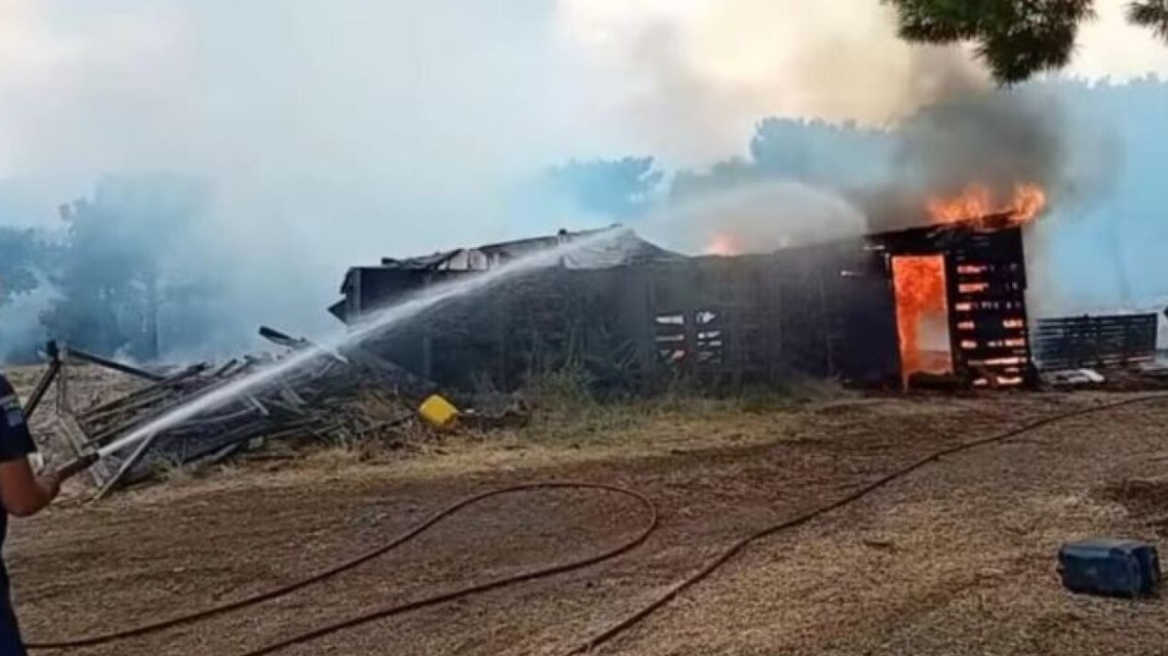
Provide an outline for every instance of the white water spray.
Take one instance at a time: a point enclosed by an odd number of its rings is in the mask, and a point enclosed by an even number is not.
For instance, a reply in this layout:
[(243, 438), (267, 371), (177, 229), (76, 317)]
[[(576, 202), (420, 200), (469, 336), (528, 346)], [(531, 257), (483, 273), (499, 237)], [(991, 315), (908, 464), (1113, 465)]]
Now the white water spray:
[(519, 275), (558, 265), (566, 258), (585, 250), (626, 238), (631, 232), (626, 229), (610, 229), (591, 236), (567, 242), (554, 248), (519, 258), (495, 269), (457, 281), (433, 287), (414, 297), (376, 312), (355, 330), (338, 335), (315, 346), (296, 353), (281, 361), (199, 396), (144, 424), (98, 451), (98, 455), (104, 458), (124, 448), (208, 411), (217, 409), (235, 400), (241, 395), (274, 380), (319, 356), (334, 352), (344, 347), (361, 343), (415, 317), (421, 313), (451, 299), (479, 293)]

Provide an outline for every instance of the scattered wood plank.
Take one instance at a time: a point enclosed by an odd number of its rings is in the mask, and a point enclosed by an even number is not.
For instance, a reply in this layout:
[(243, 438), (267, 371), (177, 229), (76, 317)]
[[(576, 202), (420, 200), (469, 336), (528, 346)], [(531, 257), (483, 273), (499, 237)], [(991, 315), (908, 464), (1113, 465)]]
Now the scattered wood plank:
[(102, 498), (121, 482), (121, 481), (145, 455), (161, 433), (157, 432), (150, 435), (138, 443), (128, 459), (123, 461), (117, 471), (107, 478), (101, 486), (95, 498), (99, 500)]
[[(64, 436), (67, 442), (72, 448), (76, 457), (88, 453), (88, 445), (90, 441), (83, 430), (77, 423), (74, 417), (69, 414), (63, 413), (56, 416), (57, 430), (58, 434)], [(100, 461), (92, 466), (87, 472), (96, 487), (101, 487), (111, 475), (108, 464)]]
[[(90, 471), (101, 498), (120, 488), (151, 477), (163, 463), (184, 464), (193, 462), (222, 461), (259, 440), (315, 439), (344, 440), (382, 436), (414, 417), (418, 394), (434, 391), (435, 386), (392, 362), (362, 349), (350, 349), (345, 355), (324, 352), (308, 357), (275, 380), (262, 382), (209, 411), (188, 417), (116, 452)], [(251, 373), (273, 364), (279, 359), (245, 356), (214, 365), (203, 363), (186, 368), (125, 395), (63, 419), (61, 431), (79, 454), (99, 449), (211, 393), (234, 385)], [(316, 346), (305, 340), (287, 338), (283, 345), (298, 348), (300, 353)], [(378, 403), (371, 407), (366, 400), (375, 393)], [(273, 330), (278, 339), (288, 337)]]

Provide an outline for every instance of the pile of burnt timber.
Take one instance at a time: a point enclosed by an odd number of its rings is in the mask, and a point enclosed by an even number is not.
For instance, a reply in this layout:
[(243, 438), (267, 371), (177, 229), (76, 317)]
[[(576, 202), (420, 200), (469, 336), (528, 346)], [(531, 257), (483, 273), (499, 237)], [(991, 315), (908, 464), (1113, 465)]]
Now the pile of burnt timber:
[[(204, 396), (229, 387), (245, 377), (310, 348), (316, 351), (302, 363), (262, 384), (251, 386), (232, 399), (157, 432), (110, 455), (90, 471), (100, 496), (115, 488), (149, 478), (163, 467), (222, 460), (261, 440), (312, 438), (344, 442), (399, 429), (414, 421), (419, 402), (434, 391), (433, 385), (358, 346), (331, 352), (265, 327), (260, 334), (288, 350), (280, 357), (244, 357), (217, 364), (202, 363), (163, 375), (116, 363), (116, 370), (142, 378), (147, 384), (126, 396), (76, 412), (58, 410), (59, 431), (79, 454), (101, 448)], [(107, 366), (101, 359), (75, 350), (51, 348), (52, 361), (39, 389), (47, 387), (51, 373), (60, 370), (60, 361), (76, 359)]]

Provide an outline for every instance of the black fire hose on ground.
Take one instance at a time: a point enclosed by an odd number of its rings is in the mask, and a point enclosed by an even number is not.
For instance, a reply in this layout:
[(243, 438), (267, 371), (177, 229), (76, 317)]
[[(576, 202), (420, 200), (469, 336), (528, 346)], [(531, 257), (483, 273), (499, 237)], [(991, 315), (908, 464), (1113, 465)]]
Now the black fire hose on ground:
[(677, 597), (683, 592), (704, 580), (755, 542), (804, 525), (819, 517), (849, 505), (896, 481), (904, 478), (927, 465), (946, 457), (984, 446), (1003, 442), (1050, 425), (1075, 418), (1138, 404), (1162, 400), (1168, 401), (1168, 394), (1156, 394), (1072, 411), (1037, 420), (1001, 434), (968, 442), (927, 455), (905, 467), (881, 478), (836, 501), (785, 521), (764, 528), (732, 545), (700, 570), (676, 585), (660, 597), (606, 630), (594, 636), (564, 656), (576, 656), (590, 652), (626, 632)]
[[(537, 579), (545, 578), (594, 565), (620, 556), (643, 544), (658, 526), (659, 518), (656, 506), (641, 493), (620, 487), (585, 483), (542, 483), (505, 488), (467, 498), (454, 504), (385, 545), (320, 573), (271, 591), (197, 612), (125, 630), (65, 641), (28, 643), (27, 647), (34, 650), (88, 647), (145, 635), (196, 622), (278, 598), (346, 571), (387, 553), (416, 537), (447, 517), (468, 506), (495, 496), (542, 489), (587, 489), (613, 492), (636, 500), (648, 513), (649, 518), (641, 532), (634, 538), (597, 556), (497, 580), (370, 612), (285, 639), (245, 653), (239, 656), (263, 656), (376, 620)], [(1134, 398), (1046, 417), (998, 435), (976, 440), (930, 454), (834, 502), (764, 528), (732, 545), (709, 563), (646, 606), (567, 653), (574, 656), (592, 651), (626, 632), (690, 588), (704, 580), (755, 542), (806, 524), (819, 517), (849, 505), (943, 457), (1002, 442), (1062, 421), (1148, 402), (1168, 400), (1168, 393)]]
[(123, 630), (62, 641), (29, 642), (26, 647), (32, 650), (63, 649), (87, 647), (143, 636), (179, 626), (193, 623), (276, 599), (358, 567), (403, 545), (464, 508), (494, 497), (537, 490), (588, 490), (612, 493), (634, 500), (645, 511), (646, 519), (640, 531), (632, 538), (597, 555), (516, 575), (373, 611), (352, 619), (307, 632), (249, 652), (245, 656), (261, 656), (362, 624), (464, 597), (585, 568), (615, 558), (640, 546), (657, 528), (659, 521), (658, 511), (654, 503), (638, 492), (620, 487), (593, 483), (549, 482), (508, 487), (469, 497), (451, 505), (384, 545), (313, 575), (272, 590), (196, 612)]

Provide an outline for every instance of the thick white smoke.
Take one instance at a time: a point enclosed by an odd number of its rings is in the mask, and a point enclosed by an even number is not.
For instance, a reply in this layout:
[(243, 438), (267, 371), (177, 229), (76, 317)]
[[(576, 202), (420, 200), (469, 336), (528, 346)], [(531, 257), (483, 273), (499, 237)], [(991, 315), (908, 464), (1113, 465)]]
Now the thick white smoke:
[(503, 6), (478, 0), (331, 0), (327, 2), (304, 0), (118, 0), (102, 2), (0, 0), (0, 174), (19, 190), (13, 222), (56, 225), (56, 205), (90, 193), (98, 176), (164, 171), (197, 176), (212, 183), (216, 205), (189, 246), (191, 257), (231, 276), (228, 302), (246, 327), (264, 321), (302, 331), (330, 325), (323, 307), (334, 299), (345, 266), (518, 235), (533, 228), (510, 213), (509, 192), (548, 164), (607, 148), (602, 133), (590, 124), (587, 98), (572, 80), (572, 61), (552, 29), (554, 7), (543, 0), (516, 0)]
[(863, 212), (836, 192), (806, 184), (782, 181), (759, 181), (682, 199), (639, 222), (638, 228), (648, 239), (688, 253), (728, 255), (772, 252), (788, 247), (848, 238), (864, 233), (869, 222)]
[[(966, 48), (926, 49), (911, 47), (897, 38), (890, 10), (877, 0), (846, 2), (806, 2), (783, 0), (560, 0), (560, 29), (586, 53), (597, 77), (614, 76), (622, 93), (607, 106), (611, 115), (622, 117), (630, 141), (677, 162), (700, 165), (728, 153), (742, 155), (760, 116), (810, 117), (888, 127), (940, 99), (966, 94), (961, 111), (944, 114), (934, 135), (918, 123), (909, 148), (924, 179), (871, 180), (931, 191), (997, 175), (1037, 180), (1049, 186), (1057, 218), (1048, 217), (1030, 239), (1036, 309), (1054, 314), (1072, 307), (1077, 291), (1056, 283), (1065, 277), (1048, 256), (1065, 220), (1105, 196), (1121, 167), (1111, 125), (1083, 122), (1069, 128), (1056, 101), (1043, 106), (1032, 92), (1025, 105), (992, 99), (978, 93), (992, 88), (985, 71)], [(734, 190), (674, 213), (694, 229), (682, 231), (682, 239), (718, 246), (716, 232), (740, 233), (738, 249), (769, 251), (795, 234), (837, 236), (837, 231), (864, 228), (827, 192), (774, 183), (748, 191)], [(1085, 25), (1069, 75), (1122, 80), (1168, 70), (1168, 47), (1148, 31), (1128, 25), (1123, 13), (1127, 0), (1097, 0), (1098, 20)], [(871, 227), (897, 227), (885, 219), (913, 219), (911, 210), (884, 217), (866, 204)], [(920, 208), (920, 197), (911, 196), (912, 208)]]
[[(666, 167), (717, 160), (742, 151), (757, 120), (774, 114), (887, 123), (943, 91), (950, 78), (933, 76), (914, 51), (896, 39), (878, 0), (818, 3), (789, 0), (373, 0), (0, 0), (0, 202), (6, 223), (57, 225), (56, 205), (89, 193), (99, 176), (163, 171), (195, 175), (213, 184), (216, 205), (190, 241), (182, 266), (212, 268), (230, 279), (222, 315), (247, 331), (262, 321), (305, 332), (332, 325), (322, 308), (334, 298), (342, 271), (350, 264), (573, 226), (570, 216), (516, 215), (509, 193), (544, 167), (572, 157), (641, 153), (662, 156)], [(1091, 73), (1129, 74), (1153, 61), (1131, 54), (1147, 35), (1103, 30), (1089, 35), (1080, 59)]]
[[(987, 83), (980, 66), (972, 66), (968, 50), (915, 48), (898, 39), (888, 7), (877, 0), (851, 0), (847, 2), (806, 2), (799, 0), (558, 0), (560, 29), (586, 53), (597, 74), (622, 92), (605, 106), (608, 112), (627, 127), (629, 141), (674, 160), (699, 163), (743, 150), (759, 117), (778, 115), (888, 125), (947, 93), (955, 82), (964, 86)], [(1148, 31), (1128, 25), (1122, 13), (1128, 0), (1096, 0), (1099, 19), (1084, 28), (1070, 74), (1121, 79), (1168, 71), (1168, 49)]]

